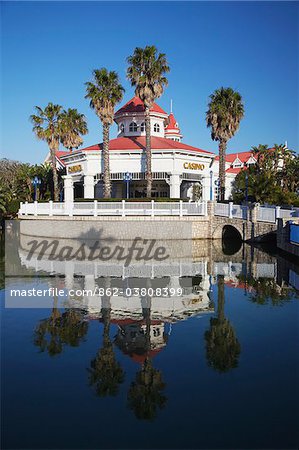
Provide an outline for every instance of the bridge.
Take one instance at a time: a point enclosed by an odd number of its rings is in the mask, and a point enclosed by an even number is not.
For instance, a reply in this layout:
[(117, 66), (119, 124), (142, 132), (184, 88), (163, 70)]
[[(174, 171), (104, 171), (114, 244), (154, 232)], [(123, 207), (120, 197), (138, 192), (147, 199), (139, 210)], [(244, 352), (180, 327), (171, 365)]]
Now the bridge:
[[(50, 228), (53, 228), (53, 220), (57, 222), (56, 229), (62, 221), (84, 221), (87, 227), (86, 221), (97, 230), (100, 226), (104, 232), (107, 228), (115, 232), (118, 238), (127, 239), (133, 239), (137, 236), (146, 239), (161, 239), (165, 240), (190, 239), (220, 239), (224, 237), (239, 238), (244, 241), (256, 241), (268, 239), (276, 232), (278, 219), (292, 219), (299, 216), (299, 208), (284, 209), (278, 206), (262, 206), (258, 204), (248, 205), (238, 205), (231, 203), (217, 203), (213, 201), (203, 202), (188, 202), (180, 201), (176, 202), (138, 201), (101, 201), (96, 200), (83, 202), (45, 202), (21, 203), (18, 218), (26, 220), (44, 220), (43, 228), (47, 228), (45, 221), (51, 223)], [(66, 228), (64, 223), (63, 229), (58, 237), (77, 237), (76, 233), (72, 236), (65, 236)]]

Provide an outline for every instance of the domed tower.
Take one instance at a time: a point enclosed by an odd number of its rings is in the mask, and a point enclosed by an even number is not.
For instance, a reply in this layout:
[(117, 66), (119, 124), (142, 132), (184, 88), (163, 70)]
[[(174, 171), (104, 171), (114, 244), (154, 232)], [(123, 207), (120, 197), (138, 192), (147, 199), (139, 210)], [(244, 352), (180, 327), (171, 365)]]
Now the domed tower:
[(167, 123), (165, 127), (165, 138), (174, 140), (175, 141), (180, 142), (182, 138), (182, 133), (181, 135), (179, 125), (176, 120), (172, 111), (172, 100), (171, 102), (171, 112), (168, 117)]
[[(139, 98), (135, 96), (116, 112), (115, 111), (114, 120), (118, 126), (118, 137), (133, 137), (144, 136), (146, 135), (145, 126), (145, 108), (143, 103)], [(164, 123), (168, 116), (166, 112), (158, 105), (155, 102), (150, 110), (151, 136), (164, 137)]]

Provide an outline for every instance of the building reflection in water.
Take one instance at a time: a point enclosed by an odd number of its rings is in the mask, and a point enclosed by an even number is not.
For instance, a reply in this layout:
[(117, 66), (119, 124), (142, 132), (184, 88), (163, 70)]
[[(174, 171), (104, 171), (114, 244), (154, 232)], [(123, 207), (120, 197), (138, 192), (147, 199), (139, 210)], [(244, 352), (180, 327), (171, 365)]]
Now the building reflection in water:
[[(245, 290), (248, 300), (261, 304), (282, 304), (289, 299), (293, 292), (288, 285), (288, 270), (282, 260), (244, 244), (235, 254), (223, 253), (221, 242), (192, 242), (192, 259), (175, 257), (159, 264), (154, 263), (145, 265), (134, 262), (129, 268), (113, 262), (106, 264), (41, 260), (33, 257), (28, 261), (23, 244), (19, 248), (19, 263), (23, 270), (50, 275), (45, 280), (49, 286), (70, 289), (83, 289), (91, 291), (95, 288), (111, 288), (116, 287), (125, 292), (126, 288), (181, 288), (182, 295), (152, 296), (110, 296), (77, 295), (58, 303), (56, 298), (50, 317), (39, 322), (34, 333), (34, 343), (41, 350), (52, 356), (62, 352), (65, 346), (78, 346), (86, 338), (89, 320), (94, 319), (102, 323), (103, 337), (101, 346), (88, 367), (88, 382), (98, 396), (116, 396), (125, 379), (125, 372), (120, 358), (117, 358), (117, 348), (141, 365), (130, 383), (127, 394), (127, 405), (139, 419), (152, 420), (167, 403), (166, 382), (161, 371), (154, 364), (154, 356), (163, 350), (169, 341), (169, 329), (179, 321), (210, 314), (209, 329), (203, 333), (205, 344), (207, 365), (213, 370), (224, 373), (238, 367), (241, 346), (232, 323), (225, 315), (225, 293), (228, 288)], [(217, 307), (215, 311), (211, 293), (217, 285)], [(111, 338), (111, 324), (118, 326), (116, 335)]]

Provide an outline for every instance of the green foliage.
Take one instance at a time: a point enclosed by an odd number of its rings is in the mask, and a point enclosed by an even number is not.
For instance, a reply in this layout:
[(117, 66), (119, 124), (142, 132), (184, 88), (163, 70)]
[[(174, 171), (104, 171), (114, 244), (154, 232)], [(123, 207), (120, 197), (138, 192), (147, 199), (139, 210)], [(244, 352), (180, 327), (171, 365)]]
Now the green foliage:
[(85, 116), (77, 111), (77, 109), (73, 109), (69, 108), (69, 109), (63, 111), (60, 116), (61, 126), (61, 131), (62, 131), (60, 139), (64, 147), (71, 151), (75, 148), (77, 148), (83, 144), (82, 135), (86, 135), (88, 132), (88, 130)]
[(241, 275), (237, 277), (241, 281), (246, 284), (247, 289), (249, 292), (248, 298), (254, 303), (261, 305), (265, 305), (269, 304), (273, 306), (283, 306), (292, 299), (294, 295), (294, 291), (287, 286), (279, 286), (276, 282), (274, 278), (256, 278), (252, 276), (246, 276)]
[(206, 115), (207, 126), (211, 128), (211, 136), (213, 140), (226, 142), (234, 136), (239, 127), (240, 122), (244, 115), (244, 107), (241, 95), (236, 91), (231, 88), (226, 88), (222, 87), (216, 90), (210, 97), (210, 101)]
[(146, 108), (149, 108), (153, 105), (154, 101), (162, 95), (164, 88), (168, 84), (168, 80), (164, 75), (170, 71), (166, 58), (166, 55), (162, 53), (158, 53), (156, 46), (146, 46), (144, 49), (139, 47), (135, 48), (133, 55), (128, 57), (127, 59), (129, 66), (127, 70), (127, 77), (130, 81), (132, 86), (135, 87), (135, 95), (139, 97), (143, 102)]
[(225, 172), (226, 148), (228, 140), (232, 138), (239, 128), (240, 122), (244, 115), (244, 107), (241, 95), (236, 91), (231, 88), (224, 88), (222, 87), (214, 92), (210, 97), (210, 101), (206, 115), (206, 119), (207, 127), (211, 127), (211, 135), (212, 139), (219, 142), (219, 179), (220, 183), (219, 187), (220, 191), (220, 199), (222, 202), (225, 198), (225, 180), (226, 174)]
[[(32, 179), (36, 176), (41, 180), (41, 184), (37, 187), (37, 201), (48, 200), (52, 199), (53, 189), (53, 175), (51, 167), (49, 164), (32, 165), (6, 159), (1, 159), (0, 164), (0, 217), (8, 217), (15, 216), (18, 211), (20, 202), (28, 201), (29, 202), (34, 200), (34, 188), (32, 184)], [(62, 176), (64, 172), (63, 170), (58, 172), (58, 179), (60, 184), (62, 184)]]
[(93, 108), (103, 124), (112, 125), (114, 117), (114, 106), (121, 101), (123, 97), (124, 89), (119, 81), (118, 74), (114, 71), (109, 71), (105, 68), (93, 70), (93, 82), (85, 82), (86, 88), (86, 93), (85, 98), (90, 99), (90, 107)]
[(299, 197), (298, 193), (299, 187), (299, 156), (294, 154), (291, 150), (286, 149), (283, 145), (279, 145), (275, 144), (273, 149), (269, 149), (267, 145), (260, 145), (251, 149), (257, 162), (255, 165), (251, 165), (245, 170), (241, 170), (234, 180), (233, 189), (233, 202), (240, 203), (246, 199), (246, 179), (247, 177), (248, 195), (248, 200), (255, 201), (261, 203), (267, 203), (279, 205), (292, 205), (297, 206), (299, 203)]
[(194, 183), (193, 186), (193, 192), (192, 196), (193, 196), (192, 200), (197, 202), (198, 200), (199, 202), (202, 196), (202, 185), (199, 183)]

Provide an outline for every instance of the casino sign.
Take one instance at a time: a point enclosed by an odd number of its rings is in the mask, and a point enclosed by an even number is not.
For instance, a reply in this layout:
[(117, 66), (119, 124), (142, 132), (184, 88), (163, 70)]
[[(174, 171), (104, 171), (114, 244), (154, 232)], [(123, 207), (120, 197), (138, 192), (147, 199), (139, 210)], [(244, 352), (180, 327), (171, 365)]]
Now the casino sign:
[(204, 170), (205, 166), (204, 164), (198, 163), (184, 162), (183, 167), (185, 168), (183, 169), (200, 170)]

